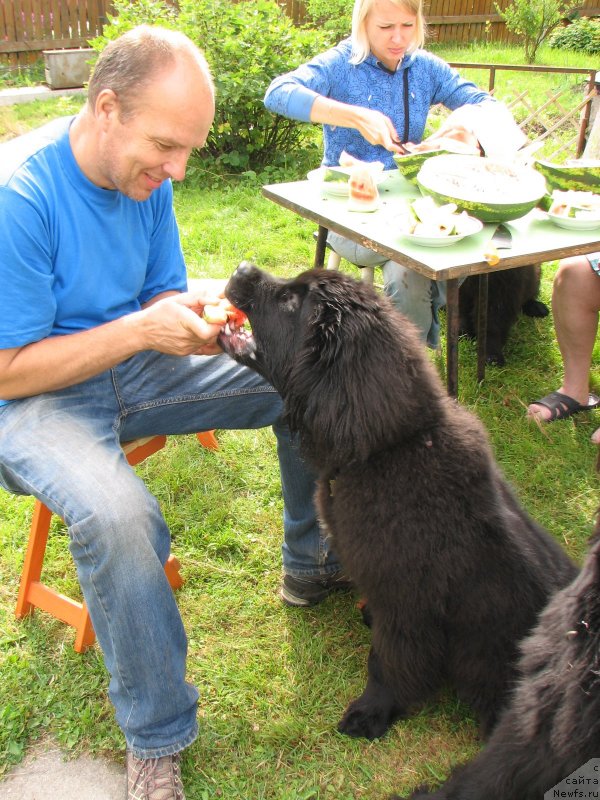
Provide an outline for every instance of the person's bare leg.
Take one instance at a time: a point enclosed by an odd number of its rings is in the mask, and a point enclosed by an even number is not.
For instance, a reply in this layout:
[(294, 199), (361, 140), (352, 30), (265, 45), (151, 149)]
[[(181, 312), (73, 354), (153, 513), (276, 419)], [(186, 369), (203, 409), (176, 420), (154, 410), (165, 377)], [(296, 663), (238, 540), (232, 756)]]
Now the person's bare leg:
[[(589, 377), (592, 353), (598, 328), (598, 314), (600, 307), (600, 278), (591, 268), (586, 257), (575, 257), (561, 261), (553, 283), (552, 307), (557, 340), (563, 360), (564, 370), (563, 384), (557, 391), (572, 398), (582, 405), (587, 405), (589, 396)], [(551, 414), (550, 408), (533, 403), (528, 407), (528, 413), (543, 421), (548, 420)]]

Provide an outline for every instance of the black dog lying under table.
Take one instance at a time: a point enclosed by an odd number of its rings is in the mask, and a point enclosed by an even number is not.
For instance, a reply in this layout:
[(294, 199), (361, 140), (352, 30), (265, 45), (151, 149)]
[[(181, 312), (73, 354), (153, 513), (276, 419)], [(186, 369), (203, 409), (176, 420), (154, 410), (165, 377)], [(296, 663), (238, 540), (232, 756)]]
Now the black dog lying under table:
[[(490, 272), (488, 276), (488, 291), (486, 341), (486, 362), (503, 366), (505, 362), (504, 350), (510, 331), (521, 313), (531, 317), (546, 317), (550, 311), (545, 304), (537, 299), (540, 286), (541, 268), (538, 264)], [(461, 285), (459, 293), (459, 319), (460, 333), (471, 338), (476, 338), (477, 332), (478, 289), (479, 285), (477, 276), (469, 276)]]
[[(449, 780), (437, 791), (430, 793), (423, 789), (411, 795), (412, 800), (542, 800), (544, 794), (591, 759), (600, 756), (600, 524), (597, 523), (595, 535), (581, 573), (571, 584), (556, 594), (543, 612), (533, 633), (522, 642), (519, 669), (521, 676), (509, 706), (504, 712), (485, 748), (473, 761), (455, 771)], [(551, 794), (557, 797), (594, 797), (599, 791), (597, 785), (574, 788), (572, 793)]]
[(281, 394), (289, 427), (299, 433), (302, 450), (318, 471), (317, 505), (342, 563), (362, 596), (367, 597), (372, 625), (372, 645), (368, 663), (368, 683), (362, 695), (348, 706), (338, 728), (351, 736), (380, 737), (394, 720), (407, 714), (448, 682), (477, 714), (484, 734), (491, 732), (514, 681), (518, 641), (530, 631), (551, 594), (574, 578), (577, 570), (556, 541), (527, 516), (503, 478), (491, 454), (484, 429), (477, 418), (448, 397), (412, 325), (374, 288), (331, 270), (308, 271), (290, 281), (275, 278), (244, 262), (230, 279), (226, 291), (228, 299), (248, 315), (254, 335), (227, 330), (220, 335), (221, 346), (229, 355), (265, 376)]

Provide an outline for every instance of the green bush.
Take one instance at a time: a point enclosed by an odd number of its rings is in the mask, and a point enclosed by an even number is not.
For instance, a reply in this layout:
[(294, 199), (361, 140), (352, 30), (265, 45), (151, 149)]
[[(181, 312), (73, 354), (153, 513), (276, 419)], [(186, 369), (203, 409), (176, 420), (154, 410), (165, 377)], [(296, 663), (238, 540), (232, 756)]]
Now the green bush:
[(328, 45), (334, 45), (351, 34), (351, 27), (352, 11), (353, 5), (349, 0), (306, 0), (306, 6), (307, 16), (314, 26), (322, 29), (326, 36)]
[(567, 26), (554, 31), (549, 40), (549, 47), (559, 49), (565, 49), (582, 53), (592, 54), (594, 55), (600, 53), (600, 19), (581, 18), (575, 20)]
[(247, 0), (237, 3), (226, 0), (182, 0), (180, 4), (182, 29), (204, 49), (213, 72), (217, 89), (217, 108), (215, 120), (207, 145), (209, 151), (217, 161), (237, 171), (283, 165), (287, 157), (296, 153), (312, 140), (310, 127), (272, 114), (265, 109), (263, 101), (265, 91), (273, 78), (294, 68), (320, 51), (324, 47), (322, 34), (318, 31), (297, 28), (274, 0)]
[(308, 150), (313, 166), (319, 159), (318, 143), (313, 127), (273, 115), (264, 108), (263, 100), (266, 89), (273, 78), (294, 68), (322, 50), (326, 44), (323, 32), (296, 27), (274, 0), (247, 0), (237, 3), (226, 0), (180, 0), (177, 12), (163, 0), (117, 0), (114, 4), (115, 14), (111, 16), (102, 36), (91, 43), (99, 52), (107, 42), (136, 25), (147, 22), (181, 30), (203, 49), (214, 76), (217, 93), (215, 120), (201, 157), (204, 162), (209, 158), (219, 168), (236, 173), (255, 172), (277, 174), (277, 170), (288, 168), (291, 159), (305, 158)]
[(560, 23), (563, 18), (578, 4), (579, 0), (512, 0), (514, 1), (503, 10), (495, 3), (496, 10), (504, 21), (508, 30), (522, 37), (524, 45), (526, 62), (530, 65), (534, 63), (537, 51), (541, 44), (546, 41), (551, 33)]

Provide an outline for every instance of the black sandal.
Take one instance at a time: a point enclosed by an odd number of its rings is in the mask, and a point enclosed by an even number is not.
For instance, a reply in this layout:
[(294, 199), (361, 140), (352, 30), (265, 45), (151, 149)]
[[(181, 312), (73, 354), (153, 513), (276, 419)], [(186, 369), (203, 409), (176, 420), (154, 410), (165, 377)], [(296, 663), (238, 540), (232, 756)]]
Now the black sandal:
[[(539, 405), (547, 408), (552, 412), (548, 419), (539, 418), (545, 422), (549, 422), (568, 418), (579, 412), (592, 410), (600, 405), (600, 397), (590, 393), (587, 405), (581, 405), (573, 398), (557, 391), (554, 391), (539, 400), (534, 401), (533, 405)], [(530, 415), (535, 417), (540, 415), (534, 413)]]

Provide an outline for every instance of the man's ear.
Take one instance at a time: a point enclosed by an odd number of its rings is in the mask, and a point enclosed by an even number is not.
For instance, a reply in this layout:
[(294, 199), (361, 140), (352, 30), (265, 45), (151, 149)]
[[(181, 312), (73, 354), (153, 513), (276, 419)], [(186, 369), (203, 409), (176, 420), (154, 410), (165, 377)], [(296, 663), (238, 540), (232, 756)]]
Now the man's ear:
[(103, 89), (97, 96), (94, 109), (97, 119), (102, 120), (109, 121), (114, 118), (117, 118), (120, 110), (120, 106), (118, 98), (115, 92), (111, 89)]

